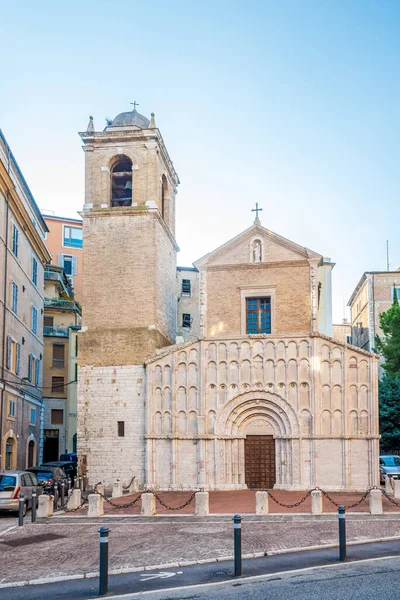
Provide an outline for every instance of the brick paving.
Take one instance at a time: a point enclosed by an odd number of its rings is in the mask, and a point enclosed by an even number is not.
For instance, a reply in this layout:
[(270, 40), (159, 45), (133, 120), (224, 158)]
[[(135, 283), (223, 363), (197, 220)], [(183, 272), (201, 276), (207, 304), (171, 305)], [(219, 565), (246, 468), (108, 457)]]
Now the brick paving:
[[(17, 527), (0, 536), (0, 583), (81, 574), (98, 570), (99, 537), (98, 528), (106, 523), (110, 529), (110, 569), (118, 569), (221, 558), (233, 555), (233, 533), (231, 516), (197, 519), (185, 517), (171, 521), (157, 519), (153, 521), (127, 518), (116, 522), (99, 518), (94, 524), (83, 519), (65, 518), (24, 525), (22, 529)], [(337, 519), (328, 517), (317, 520), (308, 518), (300, 521), (244, 521), (242, 528), (243, 554), (255, 553), (326, 544), (337, 544), (338, 534)], [(388, 518), (377, 518), (369, 516), (347, 519), (347, 539), (355, 541), (400, 536), (400, 517), (393, 516)]]
[[(238, 491), (220, 491), (210, 492), (210, 514), (255, 513), (255, 490), (240, 490)], [(309, 497), (300, 505), (291, 509), (282, 507), (270, 499), (269, 508), (271, 514), (304, 513), (311, 513), (311, 498)], [(191, 497), (191, 492), (156, 492), (162, 501), (172, 507), (178, 507)], [(273, 490), (273, 495), (279, 501), (285, 504), (294, 504), (300, 501), (307, 491), (293, 491)], [(116, 508), (104, 501), (104, 512), (108, 515), (114, 514), (127, 515), (140, 514), (140, 500), (130, 508)], [(333, 492), (329, 494), (337, 504), (350, 505), (361, 499), (363, 493), (349, 493)], [(188, 506), (180, 510), (167, 510), (157, 500), (156, 507), (157, 514), (194, 514), (194, 499)], [(383, 495), (383, 512), (400, 512), (400, 508), (393, 504)], [(126, 504), (136, 498), (137, 493), (112, 500), (114, 504), (121, 505)], [(337, 512), (337, 508), (327, 498), (323, 496), (323, 512)], [(349, 510), (349, 512), (369, 512), (369, 501), (367, 497), (359, 506)], [(87, 513), (88, 508), (84, 507), (72, 514), (82, 515)]]

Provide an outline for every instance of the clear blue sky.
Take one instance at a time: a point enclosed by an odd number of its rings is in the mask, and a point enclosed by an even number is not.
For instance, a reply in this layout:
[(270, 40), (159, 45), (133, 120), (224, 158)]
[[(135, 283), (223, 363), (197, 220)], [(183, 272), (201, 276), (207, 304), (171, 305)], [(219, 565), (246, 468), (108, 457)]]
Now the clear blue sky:
[(106, 1), (32, 2), (27, 0), (1, 7), (2, 49), (0, 123), (41, 209), (50, 209), (63, 216), (74, 216), (83, 204), (83, 154), (77, 132), (85, 129), (91, 113), (97, 130), (103, 130), (106, 118), (131, 108), (129, 102), (136, 100), (143, 115), (153, 112), (182, 182), (177, 199), (177, 239), (181, 249), (177, 263), (187, 265), (252, 224), (251, 209), (257, 200), (263, 207), (262, 225), (334, 260), (334, 320), (343, 318), (343, 306), (364, 271), (386, 269), (385, 244), (389, 238), (391, 268), (400, 267), (399, 206), (400, 4), (398, 0), (346, 0), (218, 1)]

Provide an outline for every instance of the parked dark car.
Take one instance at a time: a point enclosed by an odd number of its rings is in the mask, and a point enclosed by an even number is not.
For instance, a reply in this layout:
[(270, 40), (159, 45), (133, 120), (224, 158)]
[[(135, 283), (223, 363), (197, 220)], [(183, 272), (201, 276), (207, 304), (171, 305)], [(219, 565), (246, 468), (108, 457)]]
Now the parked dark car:
[(385, 484), (385, 475), (389, 476), (394, 479), (400, 479), (400, 456), (394, 455), (380, 455), (380, 478), (381, 484)]
[(77, 453), (66, 453), (60, 455), (60, 461), (74, 462), (77, 463)]
[(25, 471), (2, 471), (0, 474), (0, 511), (13, 511), (18, 512), (19, 508), (19, 493), (23, 493), (25, 499), (23, 513), (25, 515), (28, 508), (32, 508), (32, 493), (35, 489), (37, 495), (36, 506), (38, 505), (38, 496), (43, 493), (43, 489), (34, 473), (29, 473)]
[(65, 492), (68, 488), (68, 479), (65, 472), (61, 468), (56, 466), (52, 466), (40, 465), (41, 466), (27, 468), (27, 471), (34, 473), (42, 486), (46, 494), (54, 495), (56, 488), (59, 496), (61, 493), (61, 487), (62, 481), (64, 481), (65, 487)]
[(72, 483), (74, 482), (75, 478), (77, 475), (77, 464), (76, 462), (66, 461), (51, 461), (53, 462), (49, 462), (43, 463), (43, 466), (47, 466), (58, 467), (60, 468), (66, 473), (67, 477), (71, 478)]

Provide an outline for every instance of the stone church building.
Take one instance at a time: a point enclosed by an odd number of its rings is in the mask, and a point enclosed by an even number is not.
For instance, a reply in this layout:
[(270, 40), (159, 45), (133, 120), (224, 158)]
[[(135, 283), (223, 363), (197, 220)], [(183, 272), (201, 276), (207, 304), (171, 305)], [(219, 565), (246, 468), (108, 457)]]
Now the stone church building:
[(108, 486), (118, 478), (127, 483), (134, 474), (141, 485), (161, 489), (230, 489), (257, 488), (306, 489), (316, 485), (331, 490), (361, 490), (378, 483), (378, 447), (377, 356), (332, 339), (331, 294), (332, 262), (316, 252), (288, 240), (262, 226), (257, 214), (253, 225), (228, 242), (195, 262), (193, 268), (176, 267), (175, 200), (179, 179), (153, 115), (150, 121), (135, 110), (118, 115), (102, 132), (95, 131), (92, 118), (82, 137), (85, 155), (86, 185), (83, 213), (84, 242), (83, 257), (83, 326), (79, 339), (78, 450), (81, 469), (87, 472), (91, 484), (102, 480)]

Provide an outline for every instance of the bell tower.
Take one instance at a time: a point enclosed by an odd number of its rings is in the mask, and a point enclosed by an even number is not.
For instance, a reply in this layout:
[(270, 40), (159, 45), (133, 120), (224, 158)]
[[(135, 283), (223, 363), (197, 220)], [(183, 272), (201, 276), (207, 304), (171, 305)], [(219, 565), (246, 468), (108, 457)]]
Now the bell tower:
[(80, 364), (96, 366), (140, 365), (158, 349), (175, 342), (176, 322), (176, 253), (178, 249), (175, 239), (175, 196), (179, 180), (153, 115), (150, 120), (136, 111), (136, 102), (132, 111), (121, 113), (108, 123), (104, 131), (97, 132), (91, 116), (86, 132), (80, 133), (85, 154), (85, 202), (83, 210), (83, 329), (80, 338)]

